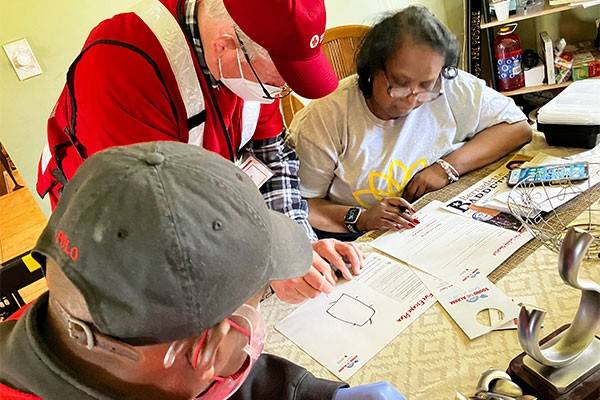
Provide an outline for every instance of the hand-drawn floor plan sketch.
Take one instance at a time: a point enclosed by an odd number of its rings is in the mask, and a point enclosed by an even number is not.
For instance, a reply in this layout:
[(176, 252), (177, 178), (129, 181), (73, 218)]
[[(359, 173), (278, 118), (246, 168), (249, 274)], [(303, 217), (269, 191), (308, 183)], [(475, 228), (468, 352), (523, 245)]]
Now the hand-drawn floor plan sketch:
[(360, 300), (345, 293), (342, 293), (340, 297), (335, 301), (331, 303), (327, 310), (327, 313), (334, 318), (346, 323), (356, 326), (363, 326), (368, 323), (372, 324), (373, 323), (372, 319), (375, 313), (375, 310), (372, 306), (365, 303)]

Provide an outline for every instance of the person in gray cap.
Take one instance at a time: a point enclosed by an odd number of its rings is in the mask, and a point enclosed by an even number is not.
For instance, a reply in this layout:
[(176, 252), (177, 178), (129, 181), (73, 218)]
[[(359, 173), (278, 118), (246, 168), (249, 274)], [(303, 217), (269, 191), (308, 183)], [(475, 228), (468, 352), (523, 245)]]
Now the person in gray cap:
[(262, 353), (265, 337), (265, 324), (258, 311), (259, 302), (270, 281), (302, 276), (311, 265), (312, 249), (301, 227), (285, 215), (269, 210), (252, 180), (233, 164), (213, 153), (176, 142), (153, 142), (103, 150), (87, 160), (73, 178), (32, 252), (45, 268), (49, 291), (18, 317), (0, 324), (0, 398), (16, 399), (216, 399), (358, 399), (403, 399), (391, 385), (382, 382), (349, 388), (344, 383), (317, 379), (304, 369), (281, 358)]

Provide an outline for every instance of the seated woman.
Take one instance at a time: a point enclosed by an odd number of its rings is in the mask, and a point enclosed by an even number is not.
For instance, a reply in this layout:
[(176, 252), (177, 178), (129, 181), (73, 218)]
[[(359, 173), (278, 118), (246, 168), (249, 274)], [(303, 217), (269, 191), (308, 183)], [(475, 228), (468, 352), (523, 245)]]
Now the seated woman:
[(524, 115), (511, 99), (486, 86), (484, 81), (456, 68), (459, 57), (459, 46), (454, 35), (423, 6), (411, 6), (381, 20), (366, 36), (357, 55), (357, 74), (343, 80), (337, 90), (325, 98), (312, 102), (295, 117), (290, 129), (290, 140), (295, 145), (300, 161), (301, 192), (309, 202), (309, 222), (323, 235), (350, 239), (362, 232), (374, 229), (399, 229), (414, 226), (420, 222), (413, 217), (411, 203), (426, 193), (437, 190), (456, 180), (462, 175), (497, 160), (531, 140), (531, 130)]

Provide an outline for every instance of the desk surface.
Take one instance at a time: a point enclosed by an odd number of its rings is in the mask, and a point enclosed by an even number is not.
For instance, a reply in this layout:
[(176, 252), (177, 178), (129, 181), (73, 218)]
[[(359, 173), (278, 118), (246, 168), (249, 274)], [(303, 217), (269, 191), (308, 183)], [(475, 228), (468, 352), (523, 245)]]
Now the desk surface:
[[(521, 353), (515, 330), (493, 332), (470, 342), (438, 303), (436, 304), (398, 336), (350, 379), (349, 384), (354, 385), (382, 380), (390, 381), (409, 399), (454, 399), (456, 390), (472, 395), (481, 372), (489, 368), (506, 369), (511, 359)], [(568, 287), (561, 281), (557, 271), (557, 255), (541, 246), (515, 268), (502, 277), (497, 286), (510, 296), (517, 297), (521, 295), (534, 296), (538, 306), (548, 311), (542, 332), (542, 338), (559, 327), (571, 321), (579, 303), (580, 292)], [(285, 357), (307, 368), (317, 376), (335, 380), (335, 376), (272, 327), (298, 306), (284, 304), (273, 297), (262, 303), (261, 310), (267, 321), (269, 338), (264, 350)], [(600, 282), (600, 269), (598, 264), (582, 266), (581, 275)], [(526, 150), (546, 150), (538, 137)], [(550, 152), (555, 155), (566, 155), (574, 152), (564, 149), (552, 148)]]
[(33, 197), (32, 193), (25, 187), (16, 191), (0, 196), (0, 263), (4, 262), (29, 251), (35, 244), (38, 237), (46, 224), (47, 220)]

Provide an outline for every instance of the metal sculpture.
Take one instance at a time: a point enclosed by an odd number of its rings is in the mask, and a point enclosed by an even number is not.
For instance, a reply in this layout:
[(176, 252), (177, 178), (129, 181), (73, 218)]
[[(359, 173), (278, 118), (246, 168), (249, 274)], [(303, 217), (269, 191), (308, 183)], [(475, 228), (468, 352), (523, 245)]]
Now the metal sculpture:
[(559, 274), (563, 281), (570, 286), (581, 291), (581, 300), (574, 319), (567, 329), (541, 346), (539, 336), (545, 314), (543, 310), (522, 308), (519, 316), (518, 333), (518, 338), (522, 348), (528, 356), (523, 360), (525, 365), (559, 390), (563, 390), (581, 380), (600, 367), (600, 340), (596, 337), (596, 333), (600, 327), (600, 285), (590, 280), (579, 278), (579, 268), (587, 253), (588, 249), (594, 238), (591, 234), (571, 227), (566, 234), (559, 253)]

